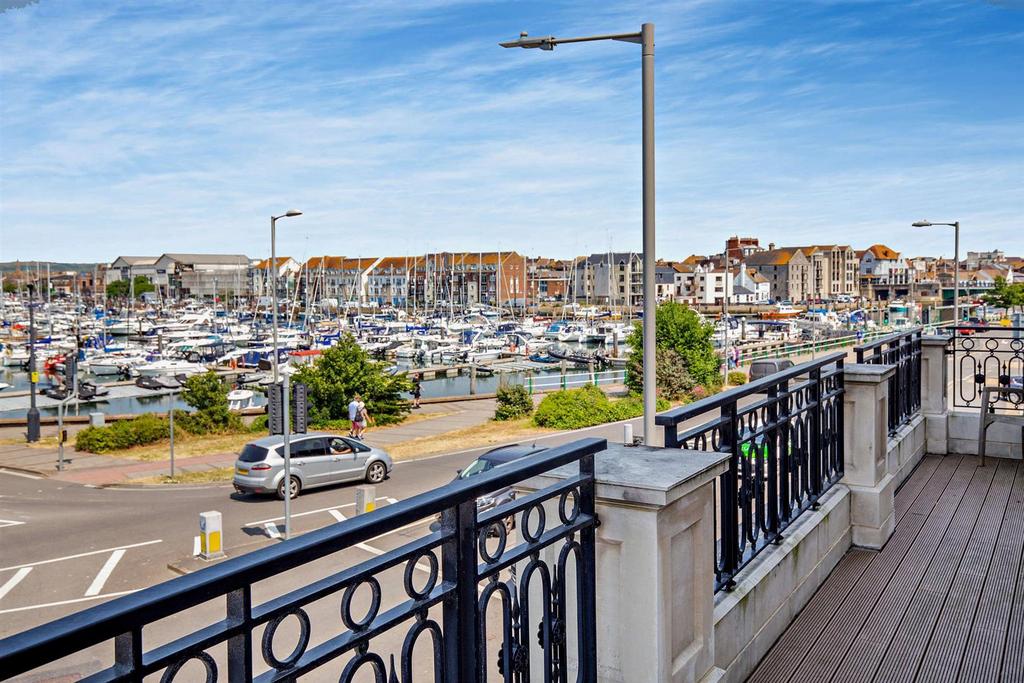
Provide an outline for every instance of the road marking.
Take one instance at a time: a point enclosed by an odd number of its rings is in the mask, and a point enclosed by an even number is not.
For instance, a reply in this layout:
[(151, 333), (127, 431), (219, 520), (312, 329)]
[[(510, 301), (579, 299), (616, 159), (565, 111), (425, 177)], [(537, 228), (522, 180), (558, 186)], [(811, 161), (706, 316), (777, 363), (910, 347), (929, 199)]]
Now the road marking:
[[(354, 507), (355, 503), (351, 502), (307, 511), (299, 513), (293, 513), (290, 517), (295, 518), (326, 512), (332, 509), (336, 509), (348, 507)], [(244, 524), (243, 527), (263, 526), (271, 522), (283, 521), (285, 516), (277, 516), (279, 517), (270, 518)], [(375, 500), (393, 500), (385, 498), (379, 497)]]
[(44, 477), (23, 472), (16, 471), (3, 468), (0, 468), (0, 473), (15, 476), (36, 480), (40, 480), (44, 478)]
[(398, 503), (398, 500), (392, 497), (387, 497), (384, 499), (386, 499), (388, 503), (393, 505)]
[(109, 553), (116, 550), (128, 549), (150, 545), (162, 542), (162, 538), (151, 541), (109, 548), (45, 560), (0, 568), (0, 572), (15, 569), (19, 569), (25, 567), (32, 567), (47, 564), (99, 554)]
[(198, 556), (201, 551), (201, 540), (200, 536), (195, 536), (193, 546), (193, 556)]
[(4, 614), (30, 610), (47, 608), (79, 603), (93, 600), (117, 597), (137, 592), (137, 590), (129, 590), (105, 594), (54, 602), (0, 610), (0, 614)]
[(26, 522), (11, 520), (0, 520), (0, 528), (8, 527), (13, 526), (22, 525)]
[(5, 583), (0, 588), (0, 600), (4, 597), (31, 572), (32, 567), (25, 567), (17, 570), (17, 572)]
[(266, 529), (267, 533), (270, 538), (280, 538), (281, 534), (276, 523), (269, 522), (264, 525)]
[(124, 555), (126, 551), (124, 548), (113, 551), (84, 594), (87, 597), (95, 596), (99, 594), (118, 563)]
[[(381, 550), (365, 543), (357, 543), (353, 546), (377, 556), (384, 555), (387, 551)], [(394, 533), (412, 527), (421, 525), (423, 521), (408, 524), (370, 539), (368, 540), (375, 540), (383, 537), (391, 533)], [(346, 517), (336, 509), (331, 509), (327, 511), (339, 522), (346, 521)], [(415, 568), (426, 573), (430, 573), (430, 568), (422, 563), (416, 563)]]

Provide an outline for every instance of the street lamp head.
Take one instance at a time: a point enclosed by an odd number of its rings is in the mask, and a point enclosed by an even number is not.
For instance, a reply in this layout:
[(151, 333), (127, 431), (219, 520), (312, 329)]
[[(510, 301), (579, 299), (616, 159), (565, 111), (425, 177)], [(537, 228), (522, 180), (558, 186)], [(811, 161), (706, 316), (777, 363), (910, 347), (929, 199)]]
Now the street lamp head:
[(518, 40), (499, 43), (502, 48), (513, 48), (517, 47), (526, 49), (531, 48), (538, 48), (550, 51), (554, 49), (554, 36), (538, 37), (529, 37), (527, 32), (523, 31)]
[(291, 209), (293, 210), (288, 210), (285, 215), (287, 217), (293, 217), (302, 215), (302, 212), (297, 210)]
[(930, 227), (934, 224), (927, 220), (919, 220), (912, 223), (912, 227)]

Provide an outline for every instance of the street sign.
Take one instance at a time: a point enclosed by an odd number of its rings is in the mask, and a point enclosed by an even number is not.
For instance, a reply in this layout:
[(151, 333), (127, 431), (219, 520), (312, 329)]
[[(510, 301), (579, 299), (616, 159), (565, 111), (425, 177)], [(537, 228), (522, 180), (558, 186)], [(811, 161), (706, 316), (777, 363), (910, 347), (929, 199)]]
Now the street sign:
[(308, 386), (303, 383), (296, 383), (294, 386), (294, 433), (299, 434), (304, 434), (307, 432), (308, 420)]
[(75, 384), (75, 380), (77, 372), (77, 365), (78, 361), (77, 356), (73, 353), (69, 353), (65, 356), (64, 367), (65, 384), (69, 392), (73, 391)]
[(283, 388), (281, 384), (271, 384), (268, 388), (268, 426), (270, 435), (279, 435), (284, 433), (283, 404)]

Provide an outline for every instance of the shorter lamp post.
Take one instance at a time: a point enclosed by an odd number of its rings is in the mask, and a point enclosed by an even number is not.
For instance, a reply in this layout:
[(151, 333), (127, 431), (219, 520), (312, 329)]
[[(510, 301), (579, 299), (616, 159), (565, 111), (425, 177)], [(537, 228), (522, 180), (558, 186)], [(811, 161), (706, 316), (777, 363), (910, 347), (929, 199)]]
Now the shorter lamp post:
[(955, 336), (957, 327), (960, 323), (960, 299), (959, 258), (960, 226), (959, 221), (949, 222), (934, 222), (926, 220), (920, 220), (912, 223), (912, 227), (922, 227), (945, 226), (954, 227), (954, 310), (953, 333)]
[(34, 313), (36, 305), (34, 296), (35, 284), (28, 284), (29, 298), (29, 354), (28, 369), (30, 385), (30, 406), (27, 413), (27, 429), (26, 436), (29, 443), (38, 442), (40, 438), (40, 414), (36, 404), (36, 396), (38, 377), (36, 366), (35, 343), (35, 318)]

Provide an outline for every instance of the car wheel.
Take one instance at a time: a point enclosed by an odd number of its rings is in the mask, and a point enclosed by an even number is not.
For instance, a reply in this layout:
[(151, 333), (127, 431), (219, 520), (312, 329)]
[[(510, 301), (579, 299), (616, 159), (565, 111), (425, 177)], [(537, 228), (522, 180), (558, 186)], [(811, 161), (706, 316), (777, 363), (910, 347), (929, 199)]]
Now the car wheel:
[(375, 461), (368, 466), (365, 477), (366, 481), (371, 484), (377, 484), (383, 481), (386, 477), (387, 473), (387, 469), (383, 462)]
[[(296, 476), (289, 477), (290, 485), (290, 498), (295, 499), (300, 494), (301, 484)], [(277, 494), (280, 500), (285, 500), (285, 480), (283, 479), (278, 483)]]

